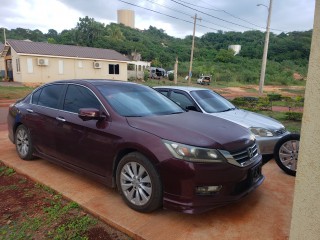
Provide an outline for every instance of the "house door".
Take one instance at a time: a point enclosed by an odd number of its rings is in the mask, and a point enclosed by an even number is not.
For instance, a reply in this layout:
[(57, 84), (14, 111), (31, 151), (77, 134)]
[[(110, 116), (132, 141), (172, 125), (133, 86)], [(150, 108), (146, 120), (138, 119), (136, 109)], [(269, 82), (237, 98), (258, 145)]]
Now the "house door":
[(7, 76), (9, 80), (9, 81), (13, 81), (13, 74), (12, 65), (12, 61), (13, 60), (9, 59), (7, 60), (6, 61), (6, 66)]

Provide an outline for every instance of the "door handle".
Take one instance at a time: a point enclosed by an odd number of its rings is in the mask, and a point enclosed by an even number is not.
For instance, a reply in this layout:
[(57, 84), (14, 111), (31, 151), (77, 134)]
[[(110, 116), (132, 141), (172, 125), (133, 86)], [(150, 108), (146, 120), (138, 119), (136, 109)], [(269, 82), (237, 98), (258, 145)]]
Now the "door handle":
[(30, 113), (32, 113), (35, 112), (31, 109), (25, 109)]
[(63, 122), (67, 121), (62, 117), (56, 117), (56, 120)]

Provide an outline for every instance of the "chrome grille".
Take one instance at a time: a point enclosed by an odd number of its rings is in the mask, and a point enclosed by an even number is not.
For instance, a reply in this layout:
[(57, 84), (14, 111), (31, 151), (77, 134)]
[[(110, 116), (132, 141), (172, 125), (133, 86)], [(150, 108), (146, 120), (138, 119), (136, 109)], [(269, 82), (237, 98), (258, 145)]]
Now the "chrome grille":
[(244, 166), (251, 162), (251, 159), (258, 155), (258, 148), (256, 143), (253, 144), (253, 145), (241, 151), (237, 152), (231, 153), (232, 156), (235, 160), (238, 163), (242, 166)]

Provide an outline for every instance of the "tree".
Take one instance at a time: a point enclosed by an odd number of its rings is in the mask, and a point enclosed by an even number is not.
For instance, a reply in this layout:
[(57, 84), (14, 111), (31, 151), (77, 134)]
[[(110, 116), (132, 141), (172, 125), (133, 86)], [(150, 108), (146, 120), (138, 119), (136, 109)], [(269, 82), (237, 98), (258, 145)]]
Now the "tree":
[(76, 32), (76, 40), (80, 45), (92, 47), (94, 44), (94, 42), (100, 38), (104, 29), (104, 24), (95, 21), (94, 18), (90, 18), (87, 16), (84, 18), (79, 18), (79, 22), (77, 23)]

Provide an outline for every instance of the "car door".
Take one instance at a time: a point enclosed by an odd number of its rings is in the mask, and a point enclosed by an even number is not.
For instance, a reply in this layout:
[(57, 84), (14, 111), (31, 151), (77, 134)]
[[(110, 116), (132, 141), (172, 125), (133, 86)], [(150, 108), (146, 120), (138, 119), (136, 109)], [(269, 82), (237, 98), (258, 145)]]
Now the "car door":
[(58, 116), (60, 120), (55, 133), (56, 139), (61, 156), (64, 162), (81, 168), (96, 174), (102, 175), (104, 176), (108, 170), (106, 167), (107, 164), (110, 168), (114, 156), (113, 139), (117, 138), (108, 132), (110, 125), (109, 123), (99, 125), (99, 120), (92, 120), (84, 121), (78, 117), (79, 108), (94, 108), (106, 113), (106, 111), (99, 100), (91, 90), (84, 86), (73, 84), (69, 84), (67, 88), (63, 104), (63, 111), (60, 112)]
[(52, 157), (57, 158), (58, 154), (56, 150), (56, 143), (54, 138), (55, 130), (57, 123), (56, 117), (61, 105), (61, 97), (63, 94), (65, 85), (61, 84), (51, 84), (43, 87), (36, 91), (32, 96), (31, 104), (27, 108), (27, 114), (25, 115), (24, 124), (26, 124), (30, 131), (32, 138), (33, 143), (37, 151), (42, 154)]
[(199, 107), (197, 105), (188, 94), (182, 91), (176, 90), (172, 90), (169, 95), (168, 97), (173, 101), (175, 102), (183, 108), (183, 109), (187, 110), (200, 111)]

